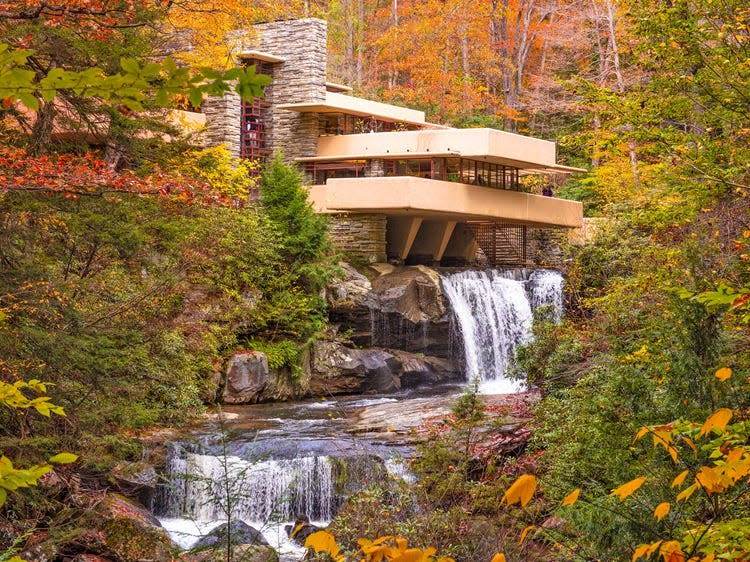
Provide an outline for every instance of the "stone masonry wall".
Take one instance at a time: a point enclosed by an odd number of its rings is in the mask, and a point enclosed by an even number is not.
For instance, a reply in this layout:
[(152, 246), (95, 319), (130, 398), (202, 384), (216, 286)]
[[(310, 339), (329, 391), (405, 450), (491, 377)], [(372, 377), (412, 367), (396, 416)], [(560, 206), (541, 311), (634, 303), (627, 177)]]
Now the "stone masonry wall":
[(222, 97), (208, 97), (204, 100), (202, 110), (206, 117), (206, 123), (205, 140), (207, 145), (212, 146), (226, 144), (234, 157), (239, 157), (240, 153), (241, 119), (241, 99), (237, 92), (228, 92)]
[(340, 214), (331, 216), (330, 227), (330, 236), (334, 243), (344, 252), (364, 260), (369, 263), (386, 262), (386, 216), (375, 214)]
[(318, 120), (316, 113), (299, 113), (278, 108), (279, 104), (325, 101), (326, 93), (327, 39), (327, 23), (319, 19), (309, 18), (304, 19), (257, 24), (254, 28), (257, 34), (255, 48), (285, 59), (284, 63), (274, 65), (272, 86), (266, 91), (266, 99), (270, 104), (270, 119), (266, 126), (269, 144), (272, 149), (282, 151), (288, 161), (303, 156), (315, 156), (317, 148)]
[(380, 159), (373, 159), (369, 161), (369, 166), (365, 167), (364, 176), (369, 177), (381, 177), (385, 176), (385, 165), (384, 160)]

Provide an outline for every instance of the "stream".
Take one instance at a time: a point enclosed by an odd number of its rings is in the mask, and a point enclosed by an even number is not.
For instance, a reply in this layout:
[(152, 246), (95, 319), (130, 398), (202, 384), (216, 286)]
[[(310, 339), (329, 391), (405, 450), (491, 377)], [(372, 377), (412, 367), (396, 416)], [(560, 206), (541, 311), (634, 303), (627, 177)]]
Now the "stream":
[[(404, 462), (413, 455), (416, 440), (413, 430), (428, 419), (447, 416), (463, 385), (444, 385), (384, 395), (340, 397), (333, 399), (227, 407), (191, 432), (190, 438), (169, 443), (166, 473), (168, 484), (161, 488), (155, 511), (165, 529), (180, 548), (189, 549), (204, 535), (227, 520), (227, 512), (259, 530), (285, 561), (302, 560), (305, 550), (289, 541), (284, 528), (302, 513), (320, 527), (328, 524), (346, 498), (376, 480), (386, 478), (413, 479)], [(551, 304), (555, 320), (562, 315), (562, 276), (549, 270), (469, 270), (442, 276), (443, 291), (450, 305), (467, 374), (480, 378), (481, 390), (491, 403), (493, 396), (522, 391), (521, 384), (504, 376), (516, 346), (529, 340), (534, 308)]]

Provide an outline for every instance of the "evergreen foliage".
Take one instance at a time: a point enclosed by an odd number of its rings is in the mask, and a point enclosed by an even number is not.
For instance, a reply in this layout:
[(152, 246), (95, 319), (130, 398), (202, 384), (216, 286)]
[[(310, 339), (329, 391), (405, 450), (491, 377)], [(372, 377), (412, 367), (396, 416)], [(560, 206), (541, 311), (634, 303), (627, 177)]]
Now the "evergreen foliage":
[(283, 251), (293, 268), (299, 269), (300, 277), (304, 283), (313, 287), (321, 287), (327, 280), (327, 273), (309, 265), (324, 262), (327, 254), (331, 248), (327, 235), (328, 226), (326, 216), (315, 213), (307, 197), (307, 192), (302, 186), (303, 177), (295, 167), (285, 164), (281, 154), (277, 153), (263, 171), (260, 183), (260, 198), (263, 212), (273, 226), (277, 228), (283, 241)]

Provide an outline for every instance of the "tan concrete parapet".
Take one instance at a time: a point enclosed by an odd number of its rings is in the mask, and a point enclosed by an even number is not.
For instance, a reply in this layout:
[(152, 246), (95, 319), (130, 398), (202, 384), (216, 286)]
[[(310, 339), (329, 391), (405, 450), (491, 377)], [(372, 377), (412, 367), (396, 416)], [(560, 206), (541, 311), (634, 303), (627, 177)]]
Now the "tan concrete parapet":
[(390, 154), (404, 155), (414, 153), (422, 156), (434, 153), (438, 155), (449, 153), (472, 159), (486, 161), (526, 169), (570, 171), (586, 171), (558, 165), (556, 161), (556, 146), (553, 142), (486, 128), (472, 129), (438, 129), (329, 136), (319, 137), (316, 158), (345, 159), (349, 157), (386, 157)]
[(278, 106), (282, 109), (304, 113), (342, 113), (364, 117), (372, 117), (384, 120), (419, 125), (434, 126), (425, 122), (425, 112), (373, 101), (336, 92), (326, 91), (325, 101), (319, 102), (290, 103)]
[(361, 178), (339, 178), (329, 179), (327, 185), (310, 187), (310, 199), (317, 212), (326, 213), (344, 212), (361, 213), (380, 213), (392, 216), (410, 216), (426, 218), (440, 218), (459, 222), (488, 220), (543, 227), (581, 228), (582, 222), (582, 204), (579, 202), (518, 192), (415, 177), (367, 177)]

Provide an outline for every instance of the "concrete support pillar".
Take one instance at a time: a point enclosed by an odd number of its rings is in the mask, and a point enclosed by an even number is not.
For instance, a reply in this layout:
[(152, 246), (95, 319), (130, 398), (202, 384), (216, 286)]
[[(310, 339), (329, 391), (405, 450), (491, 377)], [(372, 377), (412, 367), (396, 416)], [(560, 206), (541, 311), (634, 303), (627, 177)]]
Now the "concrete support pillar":
[(456, 221), (447, 221), (444, 226), (442, 236), (441, 236), (437, 252), (434, 255), (434, 260), (439, 263), (443, 256), (454, 231), (457, 223)]
[(443, 257), (450, 258), (467, 262), (472, 261), (479, 247), (471, 230), (463, 223), (459, 223), (454, 228), (452, 235), (449, 240), (444, 251)]
[(388, 249), (389, 256), (393, 256), (403, 262), (408, 256), (422, 224), (423, 219), (418, 217), (412, 218), (389, 218), (388, 221), (387, 235)]
[(439, 262), (442, 258), (455, 228), (457, 221), (451, 221), (426, 220), (422, 223), (418, 238), (414, 242), (411, 249), (411, 255), (420, 257), (425, 263), (434, 262)]

